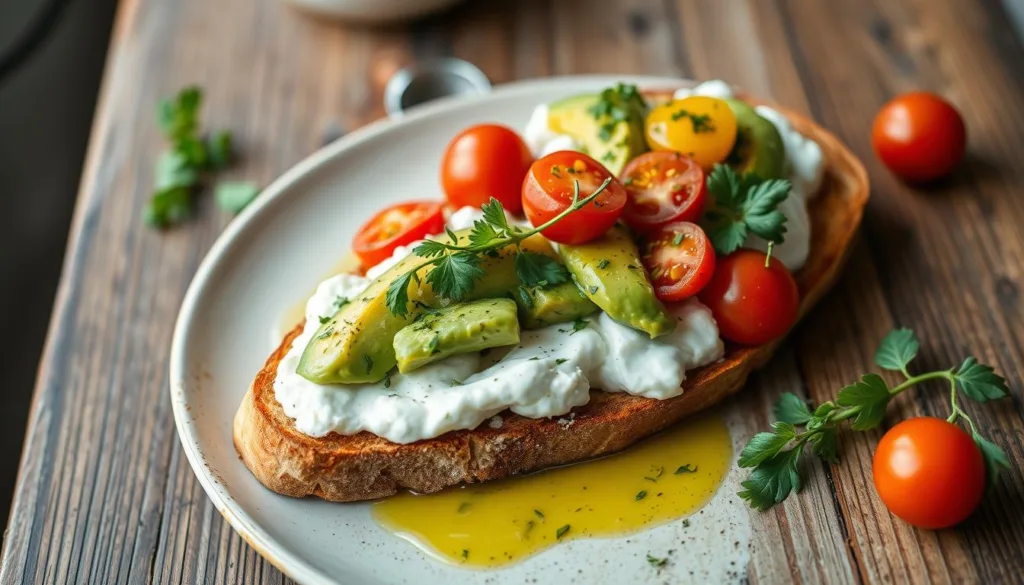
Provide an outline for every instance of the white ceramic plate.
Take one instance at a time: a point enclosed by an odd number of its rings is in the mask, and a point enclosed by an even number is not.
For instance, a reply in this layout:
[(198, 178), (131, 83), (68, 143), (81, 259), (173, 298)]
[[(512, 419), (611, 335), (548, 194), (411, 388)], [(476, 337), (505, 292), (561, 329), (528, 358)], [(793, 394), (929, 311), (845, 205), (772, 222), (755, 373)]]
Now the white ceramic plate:
[[(349, 249), (351, 237), (364, 220), (383, 206), (412, 198), (441, 198), (437, 171), (445, 144), (462, 128), (479, 122), (499, 122), (522, 129), (536, 104), (609, 86), (625, 79), (647, 88), (677, 87), (687, 82), (676, 79), (617, 76), (556, 78), (507, 85), (486, 96), (436, 102), (409, 112), (402, 120), (375, 123), (349, 135), (309, 157), (278, 179), (226, 229), (203, 261), (185, 297), (174, 335), (170, 364), (170, 386), (177, 431), (193, 469), (215, 506), (241, 535), (276, 566), (301, 583), (487, 583), (560, 582), (655, 582), (691, 580), (720, 582), (735, 575), (722, 572), (744, 566), (743, 558), (726, 558), (709, 544), (749, 541), (748, 514), (716, 499), (702, 512), (704, 520), (683, 532), (678, 522), (624, 538), (579, 540), (560, 545), (518, 564), (496, 571), (465, 570), (429, 559), (410, 545), (377, 527), (366, 504), (339, 504), (280, 496), (264, 488), (241, 463), (232, 444), (232, 418), (248, 386), (278, 341), (269, 334), (288, 309), (303, 299)], [(662, 571), (653, 571), (646, 561), (646, 552), (685, 548), (686, 541), (705, 543), (702, 549)], [(734, 493), (735, 469), (718, 495)]]

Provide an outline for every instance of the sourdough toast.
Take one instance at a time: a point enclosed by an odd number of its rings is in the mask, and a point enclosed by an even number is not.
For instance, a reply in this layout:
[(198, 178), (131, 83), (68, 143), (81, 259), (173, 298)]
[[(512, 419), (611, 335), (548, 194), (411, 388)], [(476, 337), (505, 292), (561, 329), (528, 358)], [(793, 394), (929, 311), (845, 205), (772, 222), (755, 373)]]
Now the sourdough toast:
[[(683, 395), (663, 401), (591, 389), (591, 402), (574, 410), (570, 425), (553, 419), (532, 419), (502, 412), (503, 423), (498, 429), (486, 425), (408, 444), (396, 444), (366, 432), (348, 436), (332, 433), (319, 439), (299, 433), (276, 400), (273, 385), (278, 365), (302, 329), (301, 324), (291, 331), (268, 359), (247, 392), (234, 419), (233, 441), (245, 464), (266, 488), (293, 497), (314, 496), (333, 501), (354, 501), (384, 497), (405, 489), (428, 493), (462, 483), (497, 479), (614, 452), (715, 404), (741, 389), (750, 373), (768, 362), (780, 341), (756, 347), (727, 346), (724, 360), (687, 373)], [(860, 161), (831, 134), (797, 113), (772, 105), (789, 119), (796, 130), (819, 143), (825, 158), (825, 179), (818, 196), (809, 203), (812, 239), (810, 255), (804, 267), (795, 274), (801, 297), (800, 316), (805, 315), (835, 281), (860, 222), (869, 191), (867, 175)], [(644, 92), (654, 102), (671, 96), (666, 92)]]

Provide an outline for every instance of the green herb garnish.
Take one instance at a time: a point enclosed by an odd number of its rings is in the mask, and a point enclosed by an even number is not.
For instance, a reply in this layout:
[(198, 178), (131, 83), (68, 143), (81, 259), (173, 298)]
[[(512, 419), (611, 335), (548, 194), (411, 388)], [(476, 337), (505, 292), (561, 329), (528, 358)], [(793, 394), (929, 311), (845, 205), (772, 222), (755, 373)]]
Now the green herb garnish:
[(579, 318), (573, 321), (573, 333), (581, 331), (587, 328), (590, 322), (585, 319)]
[(331, 316), (320, 316), (319, 319), (320, 324), (325, 324), (331, 320)]
[(642, 490), (637, 493), (635, 497), (635, 501), (639, 501), (645, 498), (647, 494), (647, 490)]
[(649, 564), (655, 567), (659, 568), (664, 566), (667, 562), (668, 558), (659, 558), (655, 557), (648, 553), (646, 557)]
[(777, 208), (790, 194), (791, 185), (788, 180), (775, 179), (763, 180), (749, 172), (740, 177), (731, 167), (717, 164), (707, 179), (707, 189), (712, 197), (700, 223), (711, 240), (715, 251), (723, 255), (731, 253), (742, 246), (749, 232), (771, 242), (780, 243), (784, 240), (786, 216)]
[(482, 257), (508, 246), (516, 246), (515, 270), (521, 284), (526, 287), (557, 285), (569, 281), (569, 275), (564, 266), (548, 256), (519, 249), (519, 244), (525, 239), (548, 228), (593, 201), (611, 182), (610, 177), (592, 193), (581, 199), (578, 182), (574, 182), (574, 193), (571, 205), (549, 221), (535, 228), (525, 229), (509, 224), (500, 202), (493, 198), (482, 206), (483, 219), (476, 221), (468, 237), (468, 244), (459, 244), (454, 233), (448, 232), (449, 242), (427, 240), (414, 248), (413, 253), (427, 260), (399, 276), (389, 285), (386, 295), (386, 304), (390, 312), (398, 317), (408, 313), (408, 287), (422, 269), (429, 268), (424, 278), (438, 296), (455, 301), (464, 300), (485, 272), (478, 266)]
[(697, 471), (697, 467), (690, 464), (686, 464), (677, 468), (673, 475), (680, 475), (686, 473), (692, 473)]
[(620, 83), (613, 87), (607, 88), (601, 92), (597, 102), (587, 110), (599, 124), (598, 138), (604, 142), (610, 142), (619, 124), (625, 123), (630, 124), (634, 123), (642, 124), (644, 114), (647, 106), (636, 85)]
[(246, 182), (226, 182), (217, 185), (215, 189), (215, 200), (218, 206), (225, 211), (237, 214), (252, 202), (261, 190), (254, 184)]
[(812, 454), (832, 463), (838, 463), (838, 429), (842, 422), (852, 419), (851, 429), (859, 431), (875, 428), (883, 422), (887, 407), (892, 398), (910, 388), (930, 380), (945, 380), (949, 385), (951, 413), (947, 420), (952, 423), (962, 418), (967, 422), (972, 436), (981, 451), (988, 473), (988, 484), (993, 485), (1002, 470), (1009, 468), (1009, 460), (1001, 448), (981, 436), (973, 421), (958, 405), (958, 390), (971, 400), (984, 402), (1005, 397), (1008, 391), (1005, 380), (989, 366), (981, 364), (973, 357), (967, 357), (959, 367), (914, 375), (909, 372), (908, 366), (916, 356), (920, 343), (909, 328), (891, 331), (883, 340), (875, 356), (875, 363), (882, 369), (901, 373), (905, 380), (891, 389), (878, 374), (865, 374), (859, 381), (840, 389), (836, 400), (823, 403), (813, 410), (793, 393), (784, 393), (774, 409), (778, 421), (772, 424), (772, 431), (757, 433), (740, 454), (739, 466), (753, 468), (748, 480), (742, 483), (744, 490), (738, 494), (755, 509), (767, 510), (803, 487), (799, 464), (805, 445), (809, 445)]
[(561, 539), (565, 534), (569, 532), (571, 525), (567, 524), (560, 527), (556, 530), (556, 539)]
[(534, 509), (533, 511), (536, 516), (540, 519), (543, 520), (545, 519), (545, 515), (539, 510), (538, 509)]
[(607, 259), (603, 259), (598, 262), (597, 267), (599, 269), (603, 269), (610, 265), (610, 261)]
[[(173, 98), (161, 100), (158, 109), (158, 123), (170, 146), (169, 150), (160, 155), (156, 163), (153, 196), (144, 209), (144, 219), (148, 224), (158, 227), (167, 227), (190, 216), (193, 208), (193, 193), (200, 185), (204, 174), (210, 171), (222, 169), (231, 164), (233, 141), (230, 131), (213, 132), (205, 141), (200, 132), (199, 115), (203, 98), (201, 89), (193, 85), (183, 89)], [(259, 191), (258, 187), (245, 183), (228, 183), (218, 187), (215, 194), (216, 203), (228, 212), (236, 213), (249, 204)]]

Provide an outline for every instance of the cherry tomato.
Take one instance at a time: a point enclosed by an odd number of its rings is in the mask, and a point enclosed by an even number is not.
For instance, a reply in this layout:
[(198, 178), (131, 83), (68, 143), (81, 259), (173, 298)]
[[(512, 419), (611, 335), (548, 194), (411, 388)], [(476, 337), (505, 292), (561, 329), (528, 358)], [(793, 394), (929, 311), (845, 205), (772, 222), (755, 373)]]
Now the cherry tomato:
[(566, 244), (578, 244), (600, 237), (619, 219), (627, 199), (626, 190), (605, 167), (591, 157), (575, 151), (559, 151), (538, 159), (530, 168), (522, 187), (522, 204), (526, 215), (533, 226), (537, 227), (547, 222), (571, 206), (574, 192), (574, 184), (578, 182), (580, 200), (592, 194), (605, 180), (612, 180), (595, 200), (567, 216), (541, 233), (550, 240)]
[(709, 307), (717, 323), (722, 337), (733, 342), (749, 345), (758, 345), (777, 339), (786, 333), (796, 320), (799, 304), (799, 293), (794, 279), (783, 263), (772, 256), (769, 266), (765, 266), (765, 253), (757, 250), (741, 249), (719, 260), (715, 274), (699, 296), (700, 300)]
[(889, 169), (904, 179), (913, 182), (923, 182), (933, 180), (950, 173), (963, 157), (966, 146), (966, 129), (961, 116), (953, 106), (939, 96), (924, 92), (914, 92), (899, 96), (883, 106), (874, 121), (872, 135), (873, 146), (878, 156)]
[(664, 301), (679, 301), (693, 296), (706, 286), (715, 272), (715, 253), (708, 237), (700, 227), (691, 222), (674, 222), (666, 225), (648, 235), (644, 245), (643, 262), (650, 276), (657, 297)]
[(428, 201), (413, 201), (395, 205), (380, 211), (360, 228), (353, 240), (353, 250), (360, 259), (364, 267), (372, 267), (391, 256), (396, 247), (423, 239), (429, 235), (440, 233), (444, 230), (444, 216), (441, 202)]
[(986, 480), (984, 461), (979, 449), (969, 435), (958, 426), (941, 419), (921, 417), (903, 421), (891, 428), (878, 443), (873, 460), (873, 474), (875, 487), (882, 501), (893, 514), (911, 524), (925, 529), (938, 529), (956, 525), (968, 517), (982, 499)]
[(442, 186), (449, 202), (456, 207), (469, 206), (480, 207), (494, 196), (509, 212), (517, 214), (522, 212), (520, 193), (522, 182), (533, 160), (530, 150), (516, 132), (504, 126), (492, 124), (482, 124), (465, 129), (450, 142), (442, 160), (441, 173)]
[(645, 232), (676, 221), (696, 222), (703, 210), (706, 198), (705, 173), (693, 160), (678, 153), (661, 151), (647, 153), (635, 158), (627, 164), (621, 175), (628, 197), (622, 219), (637, 231)]
[(658, 106), (651, 110), (646, 119), (645, 130), (647, 141), (652, 150), (673, 151), (685, 154), (706, 170), (715, 164), (724, 161), (734, 146), (737, 134), (737, 123), (733, 111), (725, 101), (705, 96), (692, 96), (681, 100), (674, 100)]

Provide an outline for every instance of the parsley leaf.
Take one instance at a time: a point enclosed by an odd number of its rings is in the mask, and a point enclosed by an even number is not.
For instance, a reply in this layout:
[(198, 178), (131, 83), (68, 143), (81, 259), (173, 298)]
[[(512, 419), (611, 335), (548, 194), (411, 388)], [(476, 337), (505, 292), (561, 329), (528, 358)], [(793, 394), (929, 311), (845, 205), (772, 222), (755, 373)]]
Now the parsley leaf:
[(873, 428), (881, 424), (884, 419), (886, 407), (891, 399), (891, 395), (887, 386), (883, 379), (876, 374), (865, 374), (860, 381), (845, 387), (839, 391), (836, 402), (840, 406), (861, 408), (851, 425), (854, 430), (865, 430)]
[(392, 314), (399, 317), (405, 316), (408, 312), (408, 288), (412, 280), (416, 274), (415, 270), (411, 270), (401, 275), (391, 282), (387, 289), (385, 300), (387, 307)]
[(1008, 390), (1005, 380), (993, 371), (991, 367), (980, 363), (973, 357), (968, 357), (955, 373), (955, 378), (959, 387), (970, 399), (980, 402), (1006, 397)]
[(547, 255), (528, 251), (519, 251), (515, 257), (514, 264), (516, 273), (519, 280), (525, 287), (541, 287), (561, 284), (569, 281), (569, 274), (564, 265)]
[(778, 455), (796, 436), (796, 428), (788, 422), (779, 421), (772, 424), (773, 431), (757, 433), (742, 451), (738, 463), (739, 467), (752, 467), (762, 465), (765, 461)]
[(469, 235), (469, 241), (472, 246), (484, 247), (500, 237), (500, 235), (493, 225), (482, 220), (477, 220), (474, 224), (473, 228)]
[(578, 318), (573, 321), (573, 333), (581, 331), (587, 328), (590, 322), (582, 318)]
[(223, 210), (227, 212), (236, 214), (240, 212), (253, 201), (260, 192), (260, 190), (255, 184), (244, 182), (225, 182), (216, 186), (215, 193), (215, 200), (218, 206)]
[(504, 211), (503, 207), (499, 201), (492, 197), (489, 201), (481, 206), (483, 220), (497, 229), (507, 232), (511, 229)]
[(430, 272), (426, 275), (426, 281), (432, 286), (435, 293), (442, 297), (457, 301), (464, 300), (474, 286), (475, 281), (484, 276), (485, 272), (479, 266), (480, 258), (471, 252), (458, 252), (441, 258)]
[(740, 177), (731, 167), (717, 164), (707, 179), (707, 187), (712, 197), (711, 206), (705, 212), (701, 222), (716, 251), (722, 254), (729, 254), (742, 246), (750, 232), (771, 242), (780, 243), (784, 241), (786, 216), (777, 208), (789, 195), (791, 185), (789, 181), (778, 179), (763, 180), (750, 173)]
[(430, 258), (443, 256), (447, 251), (447, 247), (444, 243), (433, 240), (424, 240), (413, 249), (413, 253), (424, 258)]
[(209, 138), (207, 143), (208, 165), (211, 169), (217, 170), (225, 168), (230, 164), (233, 153), (233, 139), (230, 131), (220, 131)]
[(692, 473), (697, 471), (697, 467), (690, 464), (684, 464), (686, 465), (679, 466), (674, 473), (674, 475), (680, 475), (684, 473)]
[(827, 428), (811, 436), (809, 440), (811, 444), (811, 450), (814, 455), (834, 464), (838, 462), (838, 436), (836, 431), (831, 428)]
[(996, 444), (982, 437), (978, 433), (973, 433), (973, 439), (981, 451), (987, 472), (987, 482), (990, 489), (994, 486), (1002, 470), (1010, 470), (1010, 462), (1005, 452)]
[(166, 227), (190, 216), (192, 209), (192, 197), (189, 187), (173, 187), (157, 192), (144, 208), (144, 221), (148, 224), (155, 227)]
[(806, 424), (811, 418), (812, 414), (804, 401), (796, 395), (787, 391), (781, 395), (776, 405), (774, 410), (776, 418), (782, 421), (796, 425)]
[(802, 449), (792, 449), (778, 453), (772, 457), (765, 460), (756, 467), (748, 479), (741, 484), (744, 489), (738, 495), (756, 509), (763, 511), (782, 501), (792, 492), (799, 491), (802, 486), (801, 478), (799, 472), (799, 461), (802, 453)]
[(898, 371), (907, 374), (907, 366), (916, 356), (919, 349), (919, 343), (913, 331), (906, 328), (892, 330), (883, 339), (875, 356), (875, 363), (881, 368), (892, 371)]
[(188, 161), (179, 153), (175, 151), (165, 151), (158, 157), (155, 168), (154, 185), (157, 192), (177, 187), (191, 187), (198, 184), (199, 174), (194, 168), (188, 165)]

